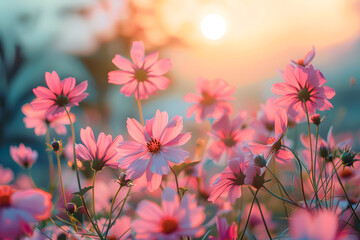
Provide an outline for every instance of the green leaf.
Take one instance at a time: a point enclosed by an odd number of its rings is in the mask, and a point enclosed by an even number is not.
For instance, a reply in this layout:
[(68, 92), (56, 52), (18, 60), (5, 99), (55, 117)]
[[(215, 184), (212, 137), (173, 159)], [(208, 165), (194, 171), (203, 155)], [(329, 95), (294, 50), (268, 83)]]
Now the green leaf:
[(194, 161), (192, 162), (185, 162), (178, 165), (175, 165), (172, 167), (174, 171), (177, 176), (181, 173), (180, 172), (186, 169), (194, 166), (198, 164), (199, 163), (201, 162), (199, 161)]
[(82, 188), (79, 192), (75, 192), (72, 194), (77, 195), (81, 197), (85, 197), (84, 196), (86, 193), (87, 192), (93, 188), (93, 186), (88, 186), (90, 187), (86, 187)]

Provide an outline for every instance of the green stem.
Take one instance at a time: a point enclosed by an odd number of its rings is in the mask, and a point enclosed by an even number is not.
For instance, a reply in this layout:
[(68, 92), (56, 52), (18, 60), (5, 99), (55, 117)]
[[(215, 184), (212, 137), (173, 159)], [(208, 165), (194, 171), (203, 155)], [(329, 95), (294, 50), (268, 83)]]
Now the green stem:
[[(55, 186), (54, 175), (54, 167), (53, 158), (51, 152), (48, 152), (49, 168), (49, 182), (50, 180), (49, 187), (49, 193), (52, 194)], [(49, 127), (50, 126), (47, 126), (46, 139), (46, 143), (50, 145)]]
[[(128, 197), (129, 197), (132, 186), (131, 187), (130, 186), (126, 196), (123, 201), (122, 205), (118, 214), (113, 222), (112, 224), (111, 222), (110, 229), (115, 223), (116, 219), (118, 219), (121, 214), (121, 213), (126, 202)], [(110, 222), (109, 223), (110, 225)]]
[(36, 188), (37, 188), (37, 187), (32, 177), (30, 168), (26, 168), (26, 171), (29, 178), (33, 187)]
[(313, 168), (313, 151), (312, 146), (311, 131), (309, 117), (309, 115), (306, 103), (304, 100), (303, 103), (305, 108), (307, 120), (308, 132), (310, 148), (311, 162), (310, 172), (314, 175)]
[[(319, 127), (320, 126), (316, 125), (316, 132), (315, 147), (314, 160), (313, 173), (314, 171), (313, 181), (316, 187), (317, 190), (316, 172), (316, 168), (317, 154), (318, 151), (317, 150), (318, 143)], [(319, 178), (321, 177), (320, 175)]]
[(143, 115), (142, 111), (141, 102), (140, 100), (137, 100), (138, 107), (140, 119), (141, 121), (141, 123), (144, 127), (144, 122)]
[(117, 197), (122, 187), (122, 185), (119, 185), (119, 187), (114, 197), (113, 197), (110, 209), (109, 218), (109, 222), (108, 227), (105, 234), (105, 238), (106, 240), (109, 231), (111, 227), (112, 213), (114, 204)]
[(56, 154), (58, 166), (58, 171), (60, 183), (62, 195), (64, 202), (65, 209), (68, 214), (67, 204), (66, 200), (64, 187), (63, 184), (62, 176), (61, 165), (59, 156), (59, 152), (57, 150)]
[(283, 146), (290, 150), (293, 154), (295, 158), (298, 162), (299, 168), (299, 174), (301, 185), (301, 189), (304, 202), (306, 206), (306, 208), (309, 208), (307, 202), (307, 200), (305, 194), (303, 181), (302, 172), (302, 165), (300, 160), (295, 152), (290, 148), (284, 145)]
[[(65, 110), (69, 119), (69, 120), (71, 127), (72, 136), (73, 146), (73, 157), (76, 174), (79, 191), (80, 192), (82, 192), (81, 183), (80, 179), (79, 172), (76, 160), (75, 141), (75, 135), (74, 126), (70, 116), (69, 112), (65, 106), (64, 108)], [(86, 214), (93, 227), (97, 233), (101, 240), (105, 240), (104, 239), (100, 230), (99, 231), (99, 227), (94, 222), (87, 207), (86, 203), (83, 196), (79, 196), (84, 208)]]
[(277, 198), (283, 201), (284, 202), (286, 202), (294, 206), (298, 207), (303, 208), (302, 206), (298, 205), (298, 204), (283, 198), (273, 193), (267, 188), (264, 186), (263, 187), (264, 189), (272, 195)]
[[(270, 172), (271, 174), (276, 180), (280, 189), (281, 186), (281, 188), (284, 192), (286, 196), (287, 196), (289, 200), (293, 201), (291, 197), (289, 196), (284, 187), (281, 183), (279, 179), (278, 179), (274, 173), (273, 174), (272, 171), (266, 166), (265, 166), (268, 172)], [(281, 194), (281, 191), (279, 188), (280, 192)]]
[(348, 202), (349, 206), (352, 211), (353, 214), (359, 223), (360, 223), (360, 220), (355, 211), (349, 198), (345, 189), (339, 176), (334, 163), (333, 164), (333, 160), (332, 162), (333, 166), (338, 180), (340, 184), (346, 198)]
[(97, 171), (94, 171), (93, 180), (92, 196), (92, 201), (93, 211), (95, 222), (97, 222), (96, 214), (95, 205), (95, 183), (96, 179)]
[[(247, 221), (246, 221), (244, 229), (240, 238), (239, 237), (237, 238), (242, 240), (245, 234), (250, 218), (252, 209), (253, 207), (254, 201), (255, 203), (256, 196), (259, 190), (258, 188), (254, 195), (249, 211), (248, 218), (247, 216)], [(240, 223), (239, 226), (240, 228)]]
[(263, 222), (267, 233), (270, 240), (272, 240), (272, 238), (270, 232), (268, 228), (264, 217), (263, 214), (260, 204), (252, 189), (251, 188), (250, 186), (249, 188), (253, 195), (258, 206)]
[(181, 201), (182, 197), (181, 195), (179, 186), (177, 177), (175, 172), (171, 166), (169, 166), (169, 167), (173, 173), (174, 174), (177, 190), (177, 192)]
[[(311, 131), (310, 124), (309, 115), (306, 103), (304, 100), (303, 103), (305, 108), (307, 121), (308, 130), (309, 142), (310, 146), (311, 164), (310, 170), (312, 181), (309, 181), (313, 183), (312, 184), (315, 194), (317, 202), (315, 203), (321, 207), (319, 199), (317, 193), (317, 189), (315, 185), (315, 172), (313, 166), (314, 168), (313, 162), (314, 164), (313, 155), (312, 142), (311, 135)], [(315, 150), (316, 152), (316, 149)]]

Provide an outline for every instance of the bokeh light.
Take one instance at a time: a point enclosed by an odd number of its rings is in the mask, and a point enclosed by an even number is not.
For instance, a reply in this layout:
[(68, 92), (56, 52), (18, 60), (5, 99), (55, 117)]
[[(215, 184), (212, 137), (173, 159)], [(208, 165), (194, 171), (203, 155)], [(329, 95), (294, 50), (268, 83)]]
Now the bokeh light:
[(212, 40), (216, 40), (222, 38), (224, 35), (226, 31), (226, 22), (224, 18), (218, 14), (210, 14), (206, 16), (202, 19), (201, 26), (201, 31), (203, 35), (207, 38)]

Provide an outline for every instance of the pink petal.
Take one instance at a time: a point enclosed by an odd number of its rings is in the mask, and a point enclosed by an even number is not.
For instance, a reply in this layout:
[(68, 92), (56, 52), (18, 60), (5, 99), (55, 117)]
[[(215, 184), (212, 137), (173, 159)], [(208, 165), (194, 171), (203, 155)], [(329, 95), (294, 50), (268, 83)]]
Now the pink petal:
[(58, 75), (54, 70), (52, 73), (48, 72), (45, 73), (45, 79), (46, 83), (51, 91), (55, 93), (56, 95), (60, 95), (61, 94), (61, 90), (60, 79)]
[(150, 167), (151, 171), (159, 175), (164, 175), (168, 174), (170, 170), (169, 167), (168, 161), (166, 160), (165, 155), (161, 152), (157, 152), (159, 153), (153, 154), (153, 155)]
[(126, 84), (133, 80), (134, 80), (134, 73), (123, 71), (115, 70), (117, 71), (112, 71), (108, 73), (108, 82), (114, 84), (123, 85), (121, 84)]
[(180, 133), (178, 136), (169, 142), (166, 143), (166, 146), (179, 146), (183, 145), (188, 142), (191, 137), (191, 133)]
[(304, 59), (303, 65), (306, 66), (312, 61), (315, 56), (315, 50), (314, 45), (312, 49), (310, 52), (308, 52)]
[(135, 119), (128, 118), (127, 121), (127, 129), (130, 136), (136, 141), (143, 144), (146, 144), (149, 139), (145, 139), (144, 127)]
[(94, 159), (96, 156), (96, 152), (97, 148), (95, 138), (93, 132), (93, 131), (89, 126), (85, 128), (87, 129), (81, 129), (80, 134), (81, 139), (84, 144), (89, 150), (89, 151)]
[(179, 206), (180, 204), (178, 196), (176, 192), (172, 189), (168, 187), (164, 189), (162, 196), (162, 200), (161, 204), (163, 211), (163, 213), (167, 216), (174, 216), (175, 212)]
[(157, 76), (155, 77), (148, 77), (148, 82), (152, 83), (157, 89), (164, 90), (167, 88), (170, 82), (171, 81), (167, 78), (163, 76)]
[(157, 189), (158, 189), (160, 185), (162, 180), (162, 176), (152, 172), (150, 169), (150, 167), (147, 167), (146, 172), (146, 176), (148, 184), (147, 186), (149, 191), (152, 192)]
[(127, 170), (128, 177), (129, 179), (134, 180), (141, 177), (144, 173), (148, 164), (149, 160), (147, 159), (140, 158), (136, 160), (131, 164), (130, 165)]
[(134, 72), (134, 70), (135, 66), (127, 59), (119, 55), (115, 55), (115, 56), (112, 61), (114, 65), (116, 65), (119, 69), (130, 72)]
[(88, 81), (84, 81), (82, 82), (78, 85), (70, 92), (68, 96), (69, 98), (70, 99), (77, 96), (81, 94), (87, 89), (88, 85)]
[(63, 95), (67, 96), (71, 90), (75, 87), (76, 82), (75, 78), (71, 77), (64, 79), (61, 83), (62, 87)]
[(184, 161), (185, 159), (189, 157), (190, 153), (186, 151), (181, 148), (177, 147), (170, 147), (172, 148), (167, 147), (163, 147), (162, 150), (161, 150), (165, 157), (165, 159), (174, 163), (177, 164)]
[(158, 140), (160, 140), (161, 137), (164, 130), (164, 129), (168, 123), (168, 116), (167, 112), (161, 112), (158, 110), (157, 110), (155, 115), (153, 124), (152, 133), (153, 137), (157, 139)]
[(15, 192), (11, 197), (11, 202), (14, 207), (24, 210), (28, 211), (32, 216), (38, 220), (45, 220), (50, 217), (52, 205), (51, 200), (51, 195), (41, 190), (35, 189), (24, 190)]
[(184, 101), (190, 103), (195, 103), (200, 102), (202, 98), (200, 96), (196, 95), (193, 93), (189, 93), (184, 96)]
[(162, 59), (153, 64), (151, 68), (149, 69), (149, 73), (151, 76), (162, 75), (166, 73), (171, 69), (172, 65), (171, 60), (169, 59)]
[(130, 53), (132, 59), (134, 63), (137, 67), (138, 69), (143, 68), (144, 60), (145, 50), (144, 45), (142, 41), (134, 41), (131, 48)]
[(157, 60), (158, 59), (158, 55), (159, 55), (157, 51), (156, 51), (154, 52), (153, 52), (149, 54), (145, 57), (144, 64), (143, 68), (146, 70), (148, 70), (148, 68), (152, 66)]

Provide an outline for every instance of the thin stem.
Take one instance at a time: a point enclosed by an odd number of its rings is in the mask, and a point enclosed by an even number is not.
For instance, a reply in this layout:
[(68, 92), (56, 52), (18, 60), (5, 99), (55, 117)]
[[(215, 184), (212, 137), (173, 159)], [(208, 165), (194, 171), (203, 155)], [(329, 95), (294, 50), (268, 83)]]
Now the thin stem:
[(109, 218), (109, 222), (108, 227), (105, 234), (105, 239), (107, 239), (107, 236), (109, 231), (111, 227), (112, 213), (114, 204), (117, 197), (122, 187), (122, 185), (119, 185), (119, 187), (114, 197), (113, 197), (110, 209)]
[(142, 111), (141, 102), (140, 100), (137, 100), (138, 107), (141, 123), (144, 127), (144, 122), (143, 115)]
[(122, 211), (126, 201), (127, 201), (128, 196), (129, 197), (132, 186), (130, 186), (128, 191), (127, 194), (124, 199), (122, 205), (118, 214), (113, 222), (112, 224), (111, 222), (110, 229), (115, 223), (116, 219), (118, 219), (121, 214)]
[[(270, 172), (271, 174), (276, 180), (280, 189), (281, 186), (281, 188), (284, 192), (286, 196), (287, 196), (289, 200), (293, 201), (291, 197), (289, 196), (284, 187), (281, 183), (279, 179), (276, 177), (274, 173), (273, 174), (272, 171), (266, 166), (265, 166), (268, 172)], [(280, 192), (281, 194), (281, 191), (279, 188)]]
[[(48, 152), (49, 168), (49, 193), (52, 194), (55, 186), (54, 175), (54, 167), (53, 158), (51, 152)], [(50, 126), (47, 126), (46, 139), (46, 143), (50, 145), (49, 127)]]
[(56, 154), (58, 166), (58, 171), (60, 183), (62, 195), (64, 202), (65, 209), (68, 214), (67, 204), (66, 200), (64, 187), (63, 184), (62, 176), (61, 165), (59, 156), (59, 152), (57, 150)]
[(33, 187), (36, 188), (37, 188), (37, 187), (32, 177), (31, 173), (30, 168), (26, 168), (26, 171), (29, 178)]
[[(311, 131), (310, 124), (309, 115), (306, 103), (304, 100), (303, 103), (305, 108), (307, 120), (308, 132), (310, 148), (311, 163), (310, 172), (312, 176), (312, 184), (315, 194), (317, 202), (315, 203), (317, 204), (321, 207), (319, 199), (317, 193), (317, 189), (315, 185), (316, 184), (315, 179), (315, 173), (313, 155), (312, 142), (311, 135)], [(316, 152), (316, 149), (315, 150)]]
[(254, 195), (250, 208), (246, 223), (245, 222), (245, 226), (244, 229), (240, 238), (242, 240), (245, 234), (250, 218), (252, 209), (253, 207), (253, 205), (255, 201), (256, 196), (259, 190), (258, 188)]
[(267, 188), (264, 186), (263, 187), (264, 189), (272, 195), (277, 198), (294, 206), (298, 207), (303, 208), (302, 206), (298, 205), (298, 204), (283, 198), (273, 193)]
[(75, 135), (74, 126), (70, 116), (69, 112), (65, 106), (64, 108), (68, 116), (71, 127), (72, 134), (73, 148), (73, 157), (74, 163), (77, 179), (79, 191), (81, 191), (82, 187), (81, 186), (81, 182), (80, 180), (78, 168), (76, 160), (75, 142)]
[(349, 206), (352, 211), (352, 212), (359, 223), (360, 223), (360, 220), (355, 211), (349, 198), (345, 189), (339, 176), (334, 163), (333, 164), (333, 160), (332, 162), (333, 166), (338, 180), (340, 184), (346, 198), (348, 202)]
[(253, 195), (258, 206), (263, 222), (267, 233), (270, 240), (272, 240), (272, 238), (269, 230), (266, 223), (265, 219), (263, 215), (263, 212), (262, 212), (260, 204), (252, 189), (251, 188), (250, 186), (249, 188)]
[(179, 186), (177, 177), (175, 172), (171, 166), (169, 166), (169, 167), (173, 173), (174, 174), (177, 190), (177, 192), (181, 201), (182, 197), (181, 195)]
[[(75, 135), (74, 126), (70, 116), (69, 112), (65, 106), (64, 108), (65, 110), (69, 119), (69, 120), (71, 127), (72, 136), (73, 146), (73, 157), (76, 174), (79, 191), (80, 192), (82, 192), (81, 183), (80, 179), (79, 172), (76, 160), (75, 141)], [(83, 195), (79, 196), (84, 208), (87, 217), (93, 226), (93, 227), (97, 233), (101, 240), (103, 240), (104, 239), (101, 232), (100, 231), (98, 226), (94, 222), (88, 209), (85, 201)]]
[[(320, 126), (316, 125), (316, 137), (315, 142), (316, 140), (315, 145), (314, 162), (313, 171), (314, 173), (313, 180), (316, 187), (317, 190), (316, 172), (316, 168), (317, 152), (318, 152), (317, 149), (318, 143), (319, 127)], [(321, 176), (320, 174), (319, 179)]]
[(306, 103), (304, 100), (303, 103), (305, 108), (307, 120), (308, 132), (310, 148), (311, 162), (311, 166), (310, 171), (314, 176), (313, 167), (313, 151), (312, 146), (311, 131), (309, 117), (309, 115)]
[(302, 194), (304, 202), (306, 206), (306, 208), (309, 208), (307, 202), (305, 194), (303, 181), (302, 174), (302, 167), (301, 162), (296, 153), (290, 148), (284, 145), (284, 147), (285, 147), (291, 151), (298, 162), (299, 168), (299, 174), (301, 185)]
[(95, 203), (95, 186), (96, 176), (98, 171), (94, 171), (93, 180), (92, 197), (92, 201), (93, 211), (95, 222), (97, 222), (96, 216)]
[(354, 210), (349, 218), (343, 226), (340, 232), (339, 230), (340, 233), (345, 227), (350, 221), (354, 214), (355, 211), (356, 213), (356, 211), (359, 206), (360, 202), (359, 200)]

